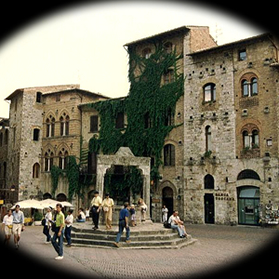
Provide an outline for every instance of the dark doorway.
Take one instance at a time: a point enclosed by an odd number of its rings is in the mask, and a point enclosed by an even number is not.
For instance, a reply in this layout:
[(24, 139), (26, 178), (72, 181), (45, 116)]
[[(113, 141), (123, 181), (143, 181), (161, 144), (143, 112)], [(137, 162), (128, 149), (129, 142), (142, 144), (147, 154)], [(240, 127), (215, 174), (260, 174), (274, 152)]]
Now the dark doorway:
[(204, 198), (204, 202), (205, 218), (205, 223), (214, 224), (215, 215), (214, 200), (214, 195), (212, 194), (205, 194)]
[(163, 188), (162, 193), (162, 205), (166, 205), (166, 207), (168, 210), (168, 219), (172, 214), (174, 209), (173, 204), (173, 192), (172, 188), (168, 187), (164, 187), (166, 188)]

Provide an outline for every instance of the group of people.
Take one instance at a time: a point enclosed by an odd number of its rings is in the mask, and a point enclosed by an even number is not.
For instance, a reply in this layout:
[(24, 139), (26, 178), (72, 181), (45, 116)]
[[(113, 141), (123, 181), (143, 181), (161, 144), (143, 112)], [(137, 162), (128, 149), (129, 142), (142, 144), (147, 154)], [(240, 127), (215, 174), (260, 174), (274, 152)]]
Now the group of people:
[[(42, 222), (43, 226), (43, 232), (46, 237), (46, 243), (52, 243), (53, 246), (58, 255), (55, 259), (59, 260), (63, 259), (63, 239), (65, 235), (67, 242), (66, 246), (71, 247), (71, 231), (74, 220), (72, 209), (68, 209), (66, 219), (62, 210), (62, 204), (58, 203), (57, 202), (54, 217), (52, 213), (53, 208), (49, 206)], [(8, 212), (4, 217), (1, 229), (5, 231), (5, 238), (4, 243), (8, 244), (12, 233), (14, 234), (14, 241), (16, 249), (18, 249), (20, 240), (21, 233), (24, 229), (24, 215), (17, 204), (14, 211), (10, 210)], [(97, 230), (99, 227), (99, 216), (101, 209), (103, 209), (105, 218), (106, 228), (108, 230), (112, 228), (112, 209), (114, 205), (113, 199), (109, 197), (109, 193), (105, 195), (105, 199), (102, 201), (98, 191), (94, 191), (94, 197), (91, 202), (91, 208), (93, 224), (93, 230)], [(125, 228), (126, 231), (126, 243), (130, 243), (130, 237), (129, 218), (131, 215), (131, 225), (136, 226), (136, 213), (135, 206), (125, 202), (124, 204), (124, 208), (119, 211), (119, 230), (114, 243), (115, 247), (119, 247), (119, 242)], [(172, 228), (177, 230), (180, 237), (182, 238), (187, 236), (186, 230), (183, 222), (178, 215), (178, 211), (174, 211), (167, 221), (168, 209), (164, 205), (162, 211), (163, 222), (168, 222)], [(141, 220), (144, 221), (147, 209), (147, 207), (142, 198), (138, 200), (138, 205), (141, 209)], [(89, 214), (84, 214), (83, 209), (79, 208), (78, 214), (75, 222), (85, 222)], [(53, 233), (53, 236), (50, 235), (50, 229)]]
[(16, 204), (14, 212), (12, 209), (8, 210), (8, 214), (4, 216), (2, 224), (2, 229), (5, 233), (4, 244), (8, 244), (10, 240), (12, 233), (14, 236), (14, 240), (15, 248), (18, 249), (20, 241), (21, 233), (24, 229), (24, 213), (20, 210), (20, 206)]

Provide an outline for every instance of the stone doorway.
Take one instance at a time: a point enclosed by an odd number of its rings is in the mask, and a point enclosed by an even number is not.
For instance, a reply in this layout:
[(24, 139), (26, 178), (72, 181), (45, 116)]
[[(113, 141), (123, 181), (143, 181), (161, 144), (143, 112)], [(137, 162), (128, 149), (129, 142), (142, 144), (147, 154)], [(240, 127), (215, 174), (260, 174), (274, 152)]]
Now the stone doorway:
[(164, 187), (162, 191), (162, 205), (166, 205), (166, 207), (168, 210), (168, 218), (172, 215), (174, 208), (173, 196), (173, 192), (172, 188), (168, 187)]

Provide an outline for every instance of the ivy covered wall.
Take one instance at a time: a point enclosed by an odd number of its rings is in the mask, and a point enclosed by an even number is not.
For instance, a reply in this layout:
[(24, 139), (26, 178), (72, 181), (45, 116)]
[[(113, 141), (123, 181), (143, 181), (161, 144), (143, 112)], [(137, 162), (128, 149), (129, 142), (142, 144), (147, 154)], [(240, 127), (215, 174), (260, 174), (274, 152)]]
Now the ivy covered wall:
[[(167, 53), (164, 47), (164, 43), (154, 44), (155, 50), (148, 59), (139, 54), (132, 48), (128, 48), (129, 60), (129, 72), (130, 90), (127, 98), (113, 99), (85, 105), (95, 109), (99, 112), (100, 120), (100, 132), (98, 138), (94, 137), (90, 140), (89, 149), (92, 152), (101, 152), (104, 154), (113, 154), (122, 146), (126, 146), (130, 148), (135, 156), (145, 156), (153, 158), (151, 173), (151, 178), (156, 182), (159, 176), (158, 169), (162, 163), (162, 151), (165, 139), (175, 125), (168, 120), (174, 115), (176, 103), (183, 94), (183, 88), (184, 82), (183, 75), (180, 70), (177, 62), (182, 59), (182, 55), (178, 55), (175, 49)], [(127, 125), (122, 129), (116, 128), (116, 120), (118, 113), (124, 113), (127, 117)], [(166, 76), (171, 74), (170, 79)]]

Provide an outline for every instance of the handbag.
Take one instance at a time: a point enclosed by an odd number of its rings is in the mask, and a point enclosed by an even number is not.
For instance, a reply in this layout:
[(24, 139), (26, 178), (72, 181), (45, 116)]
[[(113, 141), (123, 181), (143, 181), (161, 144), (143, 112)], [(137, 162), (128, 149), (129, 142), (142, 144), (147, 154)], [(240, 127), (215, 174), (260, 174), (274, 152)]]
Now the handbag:
[(109, 211), (109, 207), (103, 207), (104, 212), (108, 212)]

